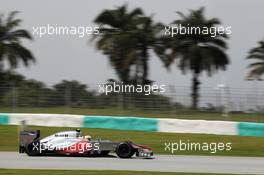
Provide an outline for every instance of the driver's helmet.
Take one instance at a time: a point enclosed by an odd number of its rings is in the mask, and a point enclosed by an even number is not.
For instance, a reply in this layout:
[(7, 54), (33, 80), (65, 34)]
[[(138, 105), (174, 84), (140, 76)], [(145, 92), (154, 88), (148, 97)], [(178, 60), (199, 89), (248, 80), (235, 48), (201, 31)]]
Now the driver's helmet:
[(80, 129), (76, 129), (76, 137), (82, 137), (82, 133)]
[(85, 135), (84, 138), (84, 139), (91, 140), (93, 138), (89, 135)]

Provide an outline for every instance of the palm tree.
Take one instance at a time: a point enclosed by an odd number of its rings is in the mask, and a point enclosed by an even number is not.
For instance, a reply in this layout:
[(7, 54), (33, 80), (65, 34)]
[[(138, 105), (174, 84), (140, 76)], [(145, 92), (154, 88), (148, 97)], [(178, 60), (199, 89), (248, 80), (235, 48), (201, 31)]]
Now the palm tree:
[(153, 17), (146, 16), (138, 19), (138, 26), (139, 26), (134, 34), (134, 38), (136, 38), (137, 39), (135, 44), (138, 55), (134, 58), (136, 63), (135, 79), (137, 84), (150, 84), (152, 81), (148, 79), (148, 74), (149, 68), (148, 63), (150, 52), (153, 51), (157, 55), (159, 56), (157, 50), (160, 44), (162, 38), (161, 37), (161, 32), (163, 29), (163, 24), (159, 23), (155, 23), (152, 18)]
[(260, 76), (264, 74), (264, 41), (260, 41), (259, 43), (258, 41), (259, 46), (254, 48), (249, 51), (249, 54), (247, 58), (251, 60), (254, 60), (255, 62), (250, 64), (249, 67), (250, 68), (251, 68), (250, 72), (248, 74), (247, 78), (250, 79), (254, 79), (261, 80), (261, 78)]
[(124, 5), (112, 10), (105, 10), (98, 15), (95, 19), (94, 22), (100, 25), (100, 35), (95, 35), (93, 39), (97, 39), (96, 44), (97, 49), (103, 51), (104, 54), (108, 56), (111, 64), (114, 68), (121, 81), (125, 83), (142, 84), (147, 84), (151, 81), (147, 79), (148, 75), (148, 64), (149, 52), (154, 46), (156, 41), (156, 37), (161, 29), (160, 24), (155, 24), (151, 17), (146, 17), (143, 12), (140, 8), (136, 8), (129, 12), (128, 13), (127, 5)]
[(25, 65), (23, 66), (28, 66), (30, 62), (34, 62), (35, 60), (33, 56), (29, 50), (22, 45), (21, 39), (27, 39), (31, 40), (32, 39), (29, 33), (25, 30), (16, 28), (20, 26), (21, 21), (20, 19), (16, 19), (14, 18), (15, 16), (18, 12), (15, 11), (10, 13), (8, 17), (5, 19), (3, 15), (0, 16), (0, 71), (3, 71), (4, 65), (4, 61), (7, 60), (11, 69), (16, 68), (19, 64), (21, 62)]
[[(227, 45), (225, 41), (228, 38), (226, 34), (220, 33), (216, 31), (215, 36), (216, 37), (212, 37), (210, 33), (206, 34), (207, 33), (180, 34), (170, 39), (170, 47), (167, 43), (167, 50), (170, 50), (169, 54), (166, 55), (165, 63), (168, 68), (176, 59), (178, 66), (183, 73), (189, 70), (192, 74), (192, 106), (195, 110), (197, 108), (199, 100), (199, 87), (200, 83), (199, 78), (202, 72), (206, 72), (210, 76), (218, 70), (220, 69), (225, 70), (227, 65), (229, 64), (229, 59), (225, 52)], [(220, 21), (215, 18), (210, 19), (206, 19), (204, 15), (204, 8), (201, 8), (197, 10), (191, 10), (189, 14), (185, 16), (182, 12), (177, 12), (180, 17), (180, 19), (173, 22), (173, 25), (179, 26), (190, 27), (197, 27), (201, 28), (205, 27), (209, 29), (216, 26), (220, 25)]]
[[(135, 30), (135, 19), (143, 14), (142, 10), (137, 8), (130, 12), (127, 12), (127, 8), (125, 5), (112, 10), (105, 10), (98, 15), (95, 19), (94, 22), (100, 25), (100, 35), (94, 35), (94, 39), (96, 39), (96, 45), (97, 49), (103, 51), (103, 53), (109, 57), (110, 63), (115, 69), (117, 74), (121, 81), (125, 83), (129, 83), (129, 75), (130, 71), (129, 66), (132, 62), (128, 60), (136, 54), (133, 48), (133, 38), (130, 37), (130, 32), (133, 27)], [(125, 63), (124, 58), (127, 58)]]

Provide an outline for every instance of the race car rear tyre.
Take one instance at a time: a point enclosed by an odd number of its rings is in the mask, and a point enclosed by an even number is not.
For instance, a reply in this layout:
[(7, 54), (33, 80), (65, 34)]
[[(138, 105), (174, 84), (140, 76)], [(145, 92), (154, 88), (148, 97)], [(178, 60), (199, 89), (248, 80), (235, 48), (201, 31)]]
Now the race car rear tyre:
[(38, 141), (33, 141), (33, 142), (27, 145), (25, 151), (27, 154), (27, 155), (32, 156), (37, 156), (41, 155), (40, 146), (40, 142)]
[(130, 158), (134, 155), (135, 151), (132, 146), (129, 142), (121, 142), (121, 144), (120, 142), (116, 148), (116, 153), (119, 158)]
[(24, 153), (25, 151), (25, 147), (23, 146), (19, 146), (19, 153)]

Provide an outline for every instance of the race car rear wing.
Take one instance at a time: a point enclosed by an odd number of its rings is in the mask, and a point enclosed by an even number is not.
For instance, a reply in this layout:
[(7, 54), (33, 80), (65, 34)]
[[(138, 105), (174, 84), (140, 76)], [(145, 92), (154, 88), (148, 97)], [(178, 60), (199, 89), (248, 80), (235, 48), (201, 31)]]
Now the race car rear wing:
[(32, 131), (26, 130), (25, 121), (22, 121), (21, 124), (20, 128), (21, 128), (19, 132), (19, 153), (24, 153), (25, 151), (26, 146), (32, 142), (38, 139), (39, 139), (40, 135), (40, 130)]

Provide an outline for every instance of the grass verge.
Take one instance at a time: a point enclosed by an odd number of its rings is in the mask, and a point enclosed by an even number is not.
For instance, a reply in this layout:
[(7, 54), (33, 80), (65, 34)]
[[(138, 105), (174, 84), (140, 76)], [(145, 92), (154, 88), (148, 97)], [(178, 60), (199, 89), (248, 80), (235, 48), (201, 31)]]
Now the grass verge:
[[(175, 151), (173, 154), (176, 155), (213, 155), (236, 156), (264, 156), (264, 137), (255, 137), (233, 136), (212, 135), (200, 134), (186, 134), (164, 133), (149, 132), (129, 131), (125, 131), (102, 129), (83, 129), (83, 134), (90, 135), (94, 138), (99, 138), (112, 140), (117, 141), (123, 141), (130, 140), (136, 143), (143, 144), (147, 145), (153, 149), (155, 154), (172, 154), (168, 150), (165, 152), (165, 142), (175, 142), (179, 143), (180, 140), (184, 142), (207, 143), (217, 143), (221, 142), (225, 143), (232, 142), (232, 149), (229, 151), (216, 151), (216, 153), (211, 153), (212, 151), (193, 150), (183, 151)], [(17, 126), (8, 126), (0, 125), (0, 151), (18, 151), (18, 140), (17, 136), (18, 132)], [(41, 131), (41, 137), (47, 136), (56, 132), (68, 130), (73, 130), (74, 128), (47, 127), (41, 127), (33, 126), (29, 128), (33, 130), (40, 129)]]

